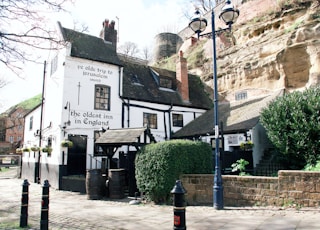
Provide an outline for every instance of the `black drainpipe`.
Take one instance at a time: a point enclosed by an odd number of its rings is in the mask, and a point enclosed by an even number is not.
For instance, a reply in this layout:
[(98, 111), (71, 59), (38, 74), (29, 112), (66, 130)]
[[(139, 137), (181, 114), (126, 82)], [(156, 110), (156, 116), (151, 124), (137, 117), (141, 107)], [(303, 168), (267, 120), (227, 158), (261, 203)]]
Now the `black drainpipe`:
[(171, 112), (173, 105), (172, 107), (172, 103), (169, 109), (168, 108), (169, 122), (169, 139), (170, 141), (172, 137), (172, 133), (171, 120)]
[(39, 139), (39, 146), (38, 161), (38, 165), (36, 175), (36, 182), (40, 184), (41, 182), (41, 151), (42, 139), (42, 135), (43, 117), (43, 111), (44, 103), (45, 97), (44, 99), (45, 85), (46, 67), (46, 61), (44, 61), (43, 79), (42, 92), (41, 106), (40, 121)]

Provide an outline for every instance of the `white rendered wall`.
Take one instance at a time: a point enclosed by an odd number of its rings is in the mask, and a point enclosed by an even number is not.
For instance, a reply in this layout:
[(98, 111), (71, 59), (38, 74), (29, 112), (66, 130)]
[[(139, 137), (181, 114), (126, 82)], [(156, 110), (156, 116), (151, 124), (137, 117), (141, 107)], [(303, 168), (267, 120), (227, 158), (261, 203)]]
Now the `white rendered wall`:
[[(174, 127), (172, 122), (172, 114), (175, 113), (179, 114), (183, 114), (183, 125), (186, 125), (197, 117), (198, 117), (206, 111), (204, 110), (178, 106), (173, 106), (170, 111), (171, 119), (169, 119), (169, 113), (163, 111), (168, 111), (171, 106), (151, 103), (138, 101), (133, 101), (134, 100), (130, 101), (130, 105), (131, 103), (129, 115), (128, 112), (128, 107), (125, 108), (125, 117), (124, 115), (125, 123), (125, 127), (135, 128), (136, 127), (143, 127), (143, 113), (157, 114), (157, 129), (151, 129), (152, 134), (153, 134), (157, 141), (165, 141), (165, 130), (167, 133), (167, 138), (171, 137), (170, 136), (170, 130), (169, 126), (171, 126), (171, 131), (176, 132), (183, 127)], [(147, 108), (134, 107), (137, 105), (146, 107)], [(129, 125), (128, 127), (127, 120), (129, 120)], [(166, 124), (166, 130), (165, 127), (165, 122)], [(171, 120), (171, 124), (169, 123)]]

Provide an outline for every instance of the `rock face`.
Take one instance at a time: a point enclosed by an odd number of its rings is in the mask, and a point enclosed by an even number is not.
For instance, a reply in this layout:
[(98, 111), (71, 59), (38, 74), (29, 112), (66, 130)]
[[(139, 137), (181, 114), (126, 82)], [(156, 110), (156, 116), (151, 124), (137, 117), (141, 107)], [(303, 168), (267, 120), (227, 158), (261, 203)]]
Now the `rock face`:
[[(278, 3), (280, 1), (264, 0), (251, 0), (244, 3), (239, 6), (240, 14), (238, 21), (234, 26), (231, 34), (222, 34), (217, 37), (217, 61), (218, 83), (219, 94), (224, 96), (226, 101), (233, 101), (237, 93), (245, 91), (250, 96), (256, 96), (284, 88), (289, 91), (298, 90), (320, 83), (320, 11), (319, 2), (308, 0), (303, 2), (299, 1), (291, 1), (292, 3), (287, 5)], [(206, 57), (202, 63), (198, 68), (191, 71), (200, 75), (208, 86), (212, 86), (212, 41), (208, 40), (203, 43), (204, 56)], [(256, 10), (251, 12), (252, 7)]]

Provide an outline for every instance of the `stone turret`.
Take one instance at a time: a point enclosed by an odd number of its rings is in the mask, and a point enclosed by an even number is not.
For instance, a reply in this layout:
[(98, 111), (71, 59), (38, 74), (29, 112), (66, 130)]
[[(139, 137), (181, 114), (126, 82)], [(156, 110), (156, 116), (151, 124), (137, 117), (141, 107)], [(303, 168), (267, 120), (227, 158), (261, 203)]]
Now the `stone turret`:
[(178, 34), (170, 33), (161, 33), (157, 35), (156, 35), (155, 39), (154, 54), (154, 62), (160, 61), (161, 59), (175, 55), (180, 48), (183, 42), (182, 38), (177, 35)]

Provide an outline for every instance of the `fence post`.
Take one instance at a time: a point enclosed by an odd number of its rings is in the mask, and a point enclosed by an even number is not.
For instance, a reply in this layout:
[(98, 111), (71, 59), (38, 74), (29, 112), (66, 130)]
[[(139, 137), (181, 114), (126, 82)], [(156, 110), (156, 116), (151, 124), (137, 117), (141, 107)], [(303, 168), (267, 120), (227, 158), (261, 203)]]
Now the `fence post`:
[(44, 182), (42, 195), (41, 212), (40, 229), (41, 230), (48, 230), (48, 222), (49, 212), (49, 189), (50, 185), (48, 181), (49, 180), (45, 180)]
[(25, 179), (22, 185), (22, 191), (21, 208), (20, 223), (20, 227), (23, 228), (23, 227), (27, 227), (28, 223), (28, 206), (29, 196), (28, 192), (29, 188), (28, 188), (30, 184), (29, 183), (27, 179)]

